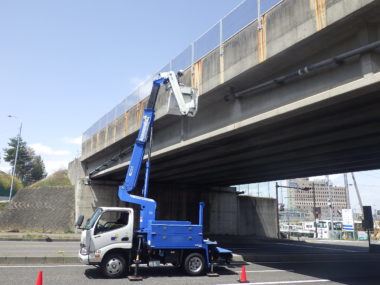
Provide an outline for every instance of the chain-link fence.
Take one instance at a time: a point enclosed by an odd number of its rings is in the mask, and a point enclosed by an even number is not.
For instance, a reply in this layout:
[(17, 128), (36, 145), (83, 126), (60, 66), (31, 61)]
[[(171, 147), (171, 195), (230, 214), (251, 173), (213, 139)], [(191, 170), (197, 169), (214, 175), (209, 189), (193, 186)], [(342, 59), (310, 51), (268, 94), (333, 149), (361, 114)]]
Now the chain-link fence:
[[(210, 29), (187, 47), (158, 72), (168, 71), (172, 70), (176, 71), (186, 69), (213, 50), (219, 47), (227, 40), (253, 22), (257, 20), (258, 15), (264, 14), (274, 6), (284, 0), (246, 0), (242, 2)], [(88, 129), (83, 134), (82, 140), (85, 141), (121, 115), (149, 95), (153, 79), (156, 75), (152, 75), (152, 77), (146, 80), (140, 85), (118, 105), (101, 118)]]

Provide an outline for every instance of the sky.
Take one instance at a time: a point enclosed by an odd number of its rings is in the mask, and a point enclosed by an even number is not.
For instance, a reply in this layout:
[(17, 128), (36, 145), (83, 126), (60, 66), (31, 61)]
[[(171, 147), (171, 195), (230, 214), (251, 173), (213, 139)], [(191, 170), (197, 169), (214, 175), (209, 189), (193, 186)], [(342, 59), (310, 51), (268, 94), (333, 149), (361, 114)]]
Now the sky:
[[(80, 155), (82, 133), (101, 117), (124, 99), (146, 77), (157, 72), (173, 58), (241, 2), (234, 0), (225, 1), (211, 0), (174, 1), (80, 0), (50, 1), (32, 0), (0, 0), (0, 157), (10, 138), (17, 135), (20, 122), (23, 124), (22, 137), (43, 159), (48, 173), (66, 167), (69, 161)], [(0, 170), (9, 171), (10, 166), (0, 159)], [(8, 118), (9, 113), (19, 119)]]
[[(181, 52), (239, 4), (241, 0), (176, 1), (170, 0), (153, 1), (101, 0), (66, 0), (62, 1), (40, 0), (0, 0), (0, 169), (9, 173), (10, 167), (2, 158), (3, 151), (11, 137), (15, 137), (22, 121), (22, 137), (43, 159), (48, 173), (67, 168), (67, 163), (80, 155), (82, 134), (95, 122), (129, 95), (139, 83), (162, 68), (173, 58)], [(371, 204), (380, 207), (380, 171), (357, 172), (357, 180), (362, 193), (363, 204)], [(342, 175), (331, 175), (334, 184), (343, 185)], [(351, 189), (353, 204), (357, 204)], [(8, 118), (9, 114), (18, 118)]]

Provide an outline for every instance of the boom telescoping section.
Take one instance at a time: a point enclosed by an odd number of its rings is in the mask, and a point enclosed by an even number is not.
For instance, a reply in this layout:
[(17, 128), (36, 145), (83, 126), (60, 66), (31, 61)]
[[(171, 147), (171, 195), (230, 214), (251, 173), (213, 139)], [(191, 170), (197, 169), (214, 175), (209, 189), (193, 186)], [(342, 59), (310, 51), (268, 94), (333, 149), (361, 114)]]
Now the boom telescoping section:
[[(129, 166), (126, 175), (125, 181), (123, 185), (119, 186), (119, 198), (121, 201), (128, 202), (140, 205), (140, 232), (146, 232), (152, 221), (155, 222), (156, 206), (156, 202), (152, 199), (147, 198), (149, 185), (150, 161), (153, 127), (155, 116), (155, 107), (157, 99), (161, 86), (166, 85), (171, 94), (169, 95), (175, 97), (181, 115), (190, 116), (195, 116), (197, 109), (197, 90), (179, 84), (178, 77), (183, 74), (180, 71), (177, 75), (172, 71), (168, 72), (160, 73), (158, 79), (154, 80), (150, 96), (147, 105), (144, 111), (142, 122), (134, 146)], [(135, 189), (144, 157), (147, 144), (149, 144), (148, 151), (148, 158), (146, 162), (144, 184), (142, 192), (143, 196), (136, 196), (129, 193)]]

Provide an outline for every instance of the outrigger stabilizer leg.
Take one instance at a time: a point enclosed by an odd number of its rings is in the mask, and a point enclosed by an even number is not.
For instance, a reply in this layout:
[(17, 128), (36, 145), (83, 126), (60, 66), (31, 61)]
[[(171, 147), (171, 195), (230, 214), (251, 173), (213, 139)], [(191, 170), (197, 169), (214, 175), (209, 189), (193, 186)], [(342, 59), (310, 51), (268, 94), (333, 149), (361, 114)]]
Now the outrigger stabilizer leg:
[(213, 277), (219, 277), (219, 274), (215, 272), (214, 271), (214, 265), (213, 258), (211, 255), (211, 265), (210, 272), (206, 274), (208, 275), (206, 276)]
[(133, 275), (127, 277), (131, 281), (142, 281), (143, 279), (143, 277), (139, 275), (138, 274), (138, 270), (139, 264), (141, 264), (140, 256), (141, 252), (141, 245), (143, 236), (142, 235), (138, 235), (139, 243), (138, 242), (138, 247), (137, 251), (136, 258), (133, 262), (135, 264), (134, 273)]

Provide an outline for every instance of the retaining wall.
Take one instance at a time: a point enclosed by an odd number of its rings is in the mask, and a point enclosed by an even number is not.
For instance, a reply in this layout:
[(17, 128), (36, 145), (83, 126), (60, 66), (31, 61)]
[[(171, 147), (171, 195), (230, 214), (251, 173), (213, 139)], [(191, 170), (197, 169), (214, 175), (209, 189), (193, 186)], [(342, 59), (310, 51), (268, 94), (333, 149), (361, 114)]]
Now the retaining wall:
[(11, 230), (25, 231), (46, 232), (65, 232), (74, 230), (74, 217), (75, 203), (74, 198), (75, 196), (74, 187), (71, 186), (67, 187), (55, 187), (32, 189), (20, 189), (13, 198), (11, 203), (3, 209), (0, 215), (0, 230), (8, 231)]

